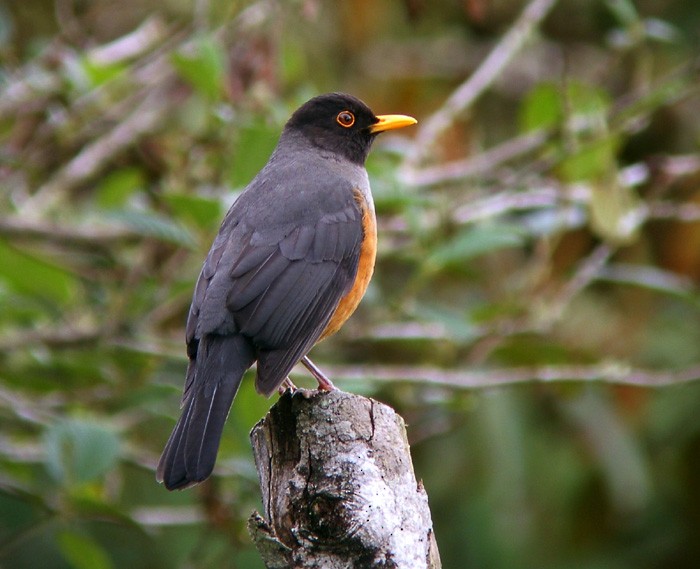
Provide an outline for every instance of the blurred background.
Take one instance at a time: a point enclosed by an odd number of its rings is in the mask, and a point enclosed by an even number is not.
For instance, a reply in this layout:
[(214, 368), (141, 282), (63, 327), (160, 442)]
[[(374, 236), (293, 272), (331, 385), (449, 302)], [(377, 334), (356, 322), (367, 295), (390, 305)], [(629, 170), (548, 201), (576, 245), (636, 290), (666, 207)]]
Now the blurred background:
[[(233, 405), (213, 480), (187, 492), (169, 493), (154, 482), (155, 463), (176, 419), (186, 363), (183, 332), (192, 287), (227, 206), (265, 162), (288, 115), (306, 98), (341, 89), (363, 98), (377, 113), (412, 114), (420, 125), (378, 139), (368, 165), (379, 218), (380, 248), (375, 278), (359, 310), (338, 335), (314, 349), (314, 358), (342, 388), (391, 404), (407, 421), (417, 477), (425, 482), (444, 568), (691, 568), (700, 567), (700, 249), (700, 3), (683, 0), (288, 0), (21, 0), (0, 5), (0, 567), (60, 569), (263, 568), (244, 525), (260, 496), (247, 433), (274, 402), (255, 395), (249, 375)], [(314, 383), (300, 370), (292, 378), (303, 387)]]

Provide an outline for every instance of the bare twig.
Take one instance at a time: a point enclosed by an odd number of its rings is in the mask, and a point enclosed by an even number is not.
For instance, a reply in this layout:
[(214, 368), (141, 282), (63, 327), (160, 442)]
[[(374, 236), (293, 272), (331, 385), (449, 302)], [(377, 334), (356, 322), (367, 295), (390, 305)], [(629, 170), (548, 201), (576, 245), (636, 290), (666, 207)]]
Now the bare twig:
[(613, 254), (614, 250), (607, 244), (604, 243), (597, 246), (579, 265), (571, 279), (562, 287), (550, 304), (553, 308), (552, 313), (555, 319), (559, 317), (562, 311), (569, 305), (573, 298), (577, 295), (601, 274), (605, 265)]
[(418, 166), (431, 150), (438, 137), (488, 88), (522, 47), (533, 31), (541, 23), (557, 0), (531, 0), (513, 25), (470, 78), (457, 88), (437, 112), (427, 119), (420, 128), (412, 150), (408, 155), (403, 170), (410, 170)]
[(490, 149), (465, 159), (458, 160), (435, 166), (412, 170), (407, 170), (401, 173), (404, 183), (421, 186), (429, 186), (492, 174), (502, 164), (529, 153), (541, 147), (548, 139), (547, 131), (535, 131), (508, 140)]
[(61, 225), (55, 224), (45, 220), (26, 219), (15, 217), (0, 218), (0, 235), (19, 239), (44, 240), (54, 243), (65, 244), (71, 246), (89, 248), (112, 246), (119, 242), (137, 239), (139, 236), (133, 232), (121, 227), (83, 225), (79, 226)]
[(605, 266), (599, 274), (599, 278), (608, 281), (639, 285), (647, 288), (656, 289), (683, 295), (691, 294), (697, 289), (691, 278), (652, 266), (623, 263), (616, 263)]
[(87, 56), (93, 61), (101, 65), (108, 65), (123, 62), (149, 53), (154, 47), (165, 39), (168, 31), (165, 22), (158, 16), (152, 16), (142, 23), (139, 27), (125, 35), (107, 44), (101, 45), (90, 50)]
[(676, 203), (665, 201), (660, 201), (649, 204), (649, 217), (656, 219), (671, 219), (683, 222), (696, 222), (700, 221), (700, 205), (692, 202), (680, 203)]
[(151, 507), (146, 506), (133, 509), (130, 513), (131, 518), (140, 525), (148, 527), (185, 526), (196, 524), (203, 524), (206, 520), (202, 512), (201, 508), (192, 506), (157, 506)]
[(0, 386), (0, 409), (6, 409), (13, 415), (33, 424), (40, 425), (47, 425), (55, 418), (57, 410), (65, 402), (61, 394), (50, 394), (44, 397), (38, 398), (36, 396), (28, 397), (8, 388), (4, 388)]
[(62, 328), (51, 328), (21, 332), (16, 332), (11, 335), (0, 338), (0, 352), (8, 352), (24, 348), (42, 346), (53, 348), (70, 348), (78, 346), (82, 346), (95, 343), (103, 335), (103, 331), (99, 329), (92, 329), (78, 330)]
[(525, 191), (508, 191), (485, 197), (455, 208), (452, 217), (453, 221), (459, 224), (468, 224), (522, 210), (555, 207), (566, 199), (566, 194), (555, 187), (548, 185)]
[(621, 362), (601, 362), (593, 365), (560, 365), (470, 370), (443, 369), (432, 367), (395, 366), (323, 366), (327, 373), (342, 387), (343, 382), (365, 382), (370, 381), (391, 383), (398, 382), (406, 382), (464, 389), (485, 389), (494, 387), (528, 383), (545, 383), (573, 381), (625, 385), (644, 387), (659, 387), (687, 383), (700, 380), (700, 365), (678, 370), (652, 370), (637, 368)]

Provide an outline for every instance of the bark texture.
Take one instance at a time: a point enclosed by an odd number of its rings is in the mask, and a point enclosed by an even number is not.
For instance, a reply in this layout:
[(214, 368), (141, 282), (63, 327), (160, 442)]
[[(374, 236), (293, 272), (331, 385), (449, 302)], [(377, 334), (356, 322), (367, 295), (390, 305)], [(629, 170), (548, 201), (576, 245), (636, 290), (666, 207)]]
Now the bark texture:
[(295, 568), (341, 569), (356, 568), (437, 569), (441, 567), (425, 490), (414, 474), (403, 420), (389, 407), (370, 399), (338, 391), (324, 392), (298, 390), (294, 393), (286, 392), (252, 431), (251, 436), (262, 491), (264, 518), (255, 511), (248, 522), (251, 534), (268, 569)]

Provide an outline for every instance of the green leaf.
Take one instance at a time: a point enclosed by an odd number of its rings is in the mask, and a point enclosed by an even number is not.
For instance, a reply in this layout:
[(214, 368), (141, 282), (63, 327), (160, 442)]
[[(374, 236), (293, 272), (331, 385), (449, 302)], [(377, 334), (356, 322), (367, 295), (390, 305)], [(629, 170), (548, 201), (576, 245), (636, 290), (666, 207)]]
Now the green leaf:
[[(591, 124), (601, 125), (605, 123), (606, 116), (610, 107), (610, 95), (604, 90), (599, 87), (578, 81), (573, 81), (567, 84), (566, 93), (566, 101), (569, 111), (569, 122), (573, 121), (572, 130), (577, 131)], [(587, 117), (590, 120), (581, 120)]]
[(72, 274), (40, 258), (14, 248), (0, 238), (0, 284), (16, 292), (63, 304), (75, 295), (78, 281)]
[(592, 229), (601, 237), (618, 245), (624, 245), (635, 241), (638, 235), (640, 225), (642, 218), (638, 213), (638, 198), (633, 189), (628, 187), (622, 186), (614, 181), (591, 184), (591, 199), (589, 203), (591, 223)]
[(279, 136), (279, 126), (261, 118), (257, 118), (239, 129), (237, 145), (232, 158), (229, 179), (230, 184), (234, 187), (241, 187), (247, 185), (250, 181), (266, 163), (275, 147)]
[(81, 66), (82, 70), (92, 87), (97, 87), (117, 77), (125, 72), (127, 66), (122, 63), (114, 63), (104, 64), (96, 62), (87, 57), (83, 57), (81, 61)]
[(190, 97), (179, 106), (177, 120), (183, 131), (185, 131), (190, 138), (197, 138), (203, 136), (211, 126), (212, 114), (212, 105), (207, 99), (200, 97)]
[(555, 127), (561, 123), (564, 115), (563, 108), (563, 102), (560, 88), (551, 83), (542, 83), (533, 88), (525, 98), (520, 109), (520, 115), (519, 119), (521, 131), (526, 132), (546, 128), (551, 128)]
[(204, 37), (198, 40), (193, 50), (182, 51), (174, 53), (172, 57), (173, 65), (181, 77), (190, 84), (202, 95), (210, 100), (217, 100), (223, 92), (223, 83), (225, 59), (220, 46), (209, 37)]
[(222, 209), (220, 201), (195, 195), (183, 194), (171, 194), (164, 197), (173, 212), (178, 218), (191, 220), (200, 228), (210, 230), (218, 225), (221, 221), (222, 213)]
[(119, 439), (115, 432), (104, 425), (86, 419), (68, 419), (52, 424), (44, 433), (44, 443), (46, 454), (46, 467), (50, 474), (58, 481), (66, 486), (75, 486), (89, 482), (99, 477), (115, 466), (119, 453)]
[(195, 247), (196, 242), (192, 235), (184, 226), (169, 218), (154, 212), (139, 212), (130, 210), (110, 212), (106, 217), (123, 224), (143, 236), (156, 238), (163, 241), (170, 242), (186, 247), (191, 248)]
[(630, 0), (606, 0), (605, 3), (610, 11), (617, 19), (622, 26), (627, 27), (633, 26), (639, 22), (639, 15), (632, 1)]
[(428, 322), (433, 322), (445, 329), (446, 334), (453, 340), (466, 343), (480, 337), (481, 331), (479, 326), (465, 314), (451, 306), (443, 306), (434, 304), (422, 304), (416, 307), (415, 312), (415, 316), (419, 319)]
[(534, 130), (559, 126), (566, 120), (569, 131), (576, 133), (597, 131), (606, 125), (607, 113), (610, 106), (610, 97), (603, 89), (582, 82), (572, 81), (564, 85), (549, 83), (543, 83), (535, 86), (525, 98), (520, 109), (519, 121), (521, 130), (527, 132)]
[(570, 421), (577, 426), (586, 441), (589, 451), (595, 458), (601, 469), (613, 507), (619, 512), (633, 513), (642, 511), (652, 498), (653, 488), (650, 469), (645, 452), (639, 439), (635, 438), (632, 429), (623, 422), (619, 412), (611, 401), (608, 392), (592, 388), (587, 388), (580, 392), (577, 397), (570, 400), (562, 406)]
[(683, 41), (683, 34), (678, 27), (675, 26), (666, 21), (655, 18), (648, 18), (644, 20), (644, 29), (648, 38), (664, 43), (679, 44)]
[(96, 194), (97, 204), (104, 208), (109, 209), (122, 207), (126, 204), (129, 197), (145, 185), (145, 177), (143, 171), (136, 167), (124, 167), (110, 173), (103, 177), (97, 189)]
[(619, 136), (608, 136), (588, 143), (581, 144), (577, 151), (563, 159), (558, 168), (559, 173), (563, 180), (570, 182), (593, 180), (605, 177), (617, 171), (617, 153), (619, 145)]
[(455, 237), (436, 249), (429, 257), (427, 265), (434, 268), (440, 268), (451, 265), (461, 264), (477, 256), (500, 249), (516, 247), (523, 244), (525, 237), (525, 232), (523, 228), (515, 225), (496, 224), (487, 226), (467, 228), (458, 233)]
[(279, 52), (279, 57), (280, 71), (284, 84), (295, 84), (300, 78), (304, 78), (308, 73), (308, 68), (306, 58), (306, 52), (302, 49), (302, 45), (297, 41), (290, 41), (286, 34), (282, 34), (283, 45)]
[(93, 539), (84, 535), (71, 531), (62, 531), (57, 536), (57, 541), (60, 552), (69, 564), (75, 569), (111, 569), (113, 565), (105, 549)]
[(430, 208), (435, 201), (434, 196), (429, 196), (408, 187), (400, 181), (397, 172), (400, 166), (401, 155), (387, 151), (385, 147), (378, 147), (370, 156), (366, 166), (369, 177), (377, 213), (386, 214), (404, 213), (407, 208), (412, 206), (418, 208)]

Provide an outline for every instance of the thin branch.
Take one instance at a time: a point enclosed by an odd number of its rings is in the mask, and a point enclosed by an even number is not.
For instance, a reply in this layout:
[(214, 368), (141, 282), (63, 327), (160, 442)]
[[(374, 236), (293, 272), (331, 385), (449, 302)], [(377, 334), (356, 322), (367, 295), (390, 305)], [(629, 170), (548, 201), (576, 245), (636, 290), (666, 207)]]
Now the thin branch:
[(658, 387), (688, 383), (700, 380), (700, 365), (678, 370), (652, 370), (637, 368), (618, 362), (602, 362), (594, 365), (561, 365), (503, 368), (483, 370), (457, 370), (428, 367), (398, 366), (324, 366), (324, 370), (342, 387), (343, 382), (366, 382), (371, 381), (388, 383), (405, 382), (463, 389), (481, 389), (529, 383), (575, 382), (598, 383), (636, 386), (643, 387)]
[(151, 16), (134, 30), (109, 43), (92, 48), (88, 53), (88, 57), (94, 62), (100, 65), (108, 65), (120, 63), (148, 54), (160, 43), (166, 39), (168, 32), (167, 26), (159, 16)]
[(44, 426), (49, 424), (55, 418), (57, 409), (65, 403), (63, 396), (56, 394), (50, 394), (44, 397), (39, 398), (35, 396), (29, 398), (24, 395), (10, 389), (0, 386), (0, 409), (5, 409), (13, 415), (29, 423)]
[(403, 169), (409, 171), (420, 163), (428, 154), (439, 137), (494, 81), (520, 50), (535, 29), (547, 15), (557, 0), (531, 0), (518, 19), (472, 75), (454, 91), (441, 108), (424, 122), (417, 135), (412, 152), (408, 155)]
[(410, 169), (400, 172), (403, 181), (407, 184), (426, 187), (454, 181), (485, 176), (493, 172), (503, 164), (540, 148), (549, 139), (546, 131), (541, 130), (515, 137), (480, 153), (465, 159), (449, 162), (436, 166), (412, 170)]
[(144, 507), (136, 508), (130, 512), (131, 519), (142, 526), (159, 528), (167, 526), (186, 526), (205, 523), (206, 519), (199, 507), (189, 506), (155, 506), (153, 507)]
[(13, 238), (33, 240), (43, 240), (66, 245), (93, 249), (97, 247), (111, 247), (118, 243), (138, 239), (139, 235), (130, 230), (119, 227), (115, 227), (92, 225), (59, 225), (43, 219), (26, 219), (15, 216), (11, 217), (0, 218), (0, 235)]
[(543, 186), (525, 191), (507, 191), (485, 197), (457, 207), (453, 211), (452, 220), (460, 225), (472, 223), (522, 210), (556, 207), (567, 198), (566, 194), (557, 188), (551, 185), (547, 187)]
[(557, 319), (563, 310), (568, 306), (574, 297), (600, 276), (606, 264), (611, 257), (614, 251), (609, 245), (603, 243), (594, 249), (589, 256), (580, 262), (573, 276), (560, 290), (554, 299), (549, 303), (553, 308), (552, 313)]
[(598, 279), (627, 284), (633, 284), (647, 288), (683, 295), (688, 295), (696, 292), (696, 286), (691, 278), (652, 266), (623, 263), (610, 264), (603, 268)]
[(60, 328), (52, 328), (33, 330), (26, 332), (15, 332), (10, 335), (4, 337), (0, 337), (0, 352), (10, 352), (29, 347), (44, 346), (57, 349), (62, 349), (93, 344), (103, 336), (104, 332), (99, 329), (74, 330), (62, 327)]
[(649, 218), (656, 219), (671, 219), (683, 222), (687, 222), (691, 223), (700, 221), (700, 205), (692, 202), (681, 203), (677, 203), (665, 201), (660, 201), (649, 204), (648, 209)]

